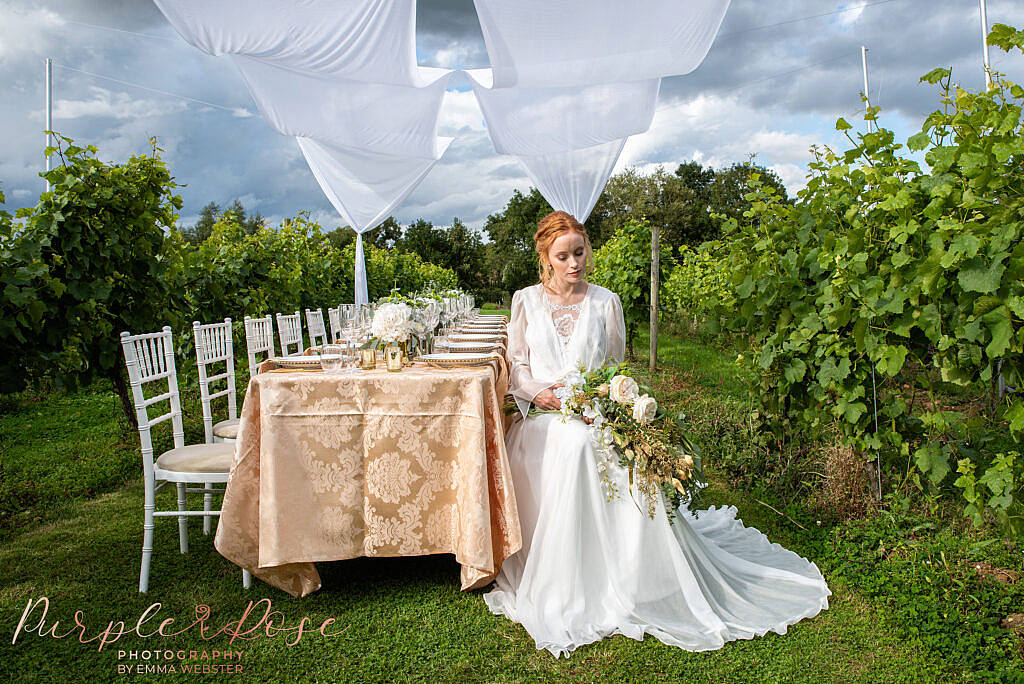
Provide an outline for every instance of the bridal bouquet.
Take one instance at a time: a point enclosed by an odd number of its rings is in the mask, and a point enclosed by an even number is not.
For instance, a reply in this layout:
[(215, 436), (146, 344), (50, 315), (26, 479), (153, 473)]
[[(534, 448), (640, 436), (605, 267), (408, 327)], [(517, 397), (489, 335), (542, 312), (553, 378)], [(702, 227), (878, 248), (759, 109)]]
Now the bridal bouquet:
[(634, 484), (646, 500), (648, 516), (653, 518), (658, 489), (666, 496), (666, 507), (669, 517), (680, 505), (693, 503), (706, 485), (703, 479), (699, 452), (690, 440), (683, 425), (685, 418), (684, 414), (670, 415), (659, 407), (655, 398), (646, 393), (641, 394), (639, 385), (628, 373), (624, 364), (606, 366), (587, 373), (583, 367), (559, 379), (564, 386), (553, 391), (562, 404), (559, 411), (544, 411), (531, 406), (530, 414), (552, 413), (561, 415), (563, 421), (571, 419), (586, 419), (591, 440), (598, 456), (598, 469), (606, 496), (610, 500), (620, 495), (608, 469), (616, 464), (628, 470), (631, 495)]

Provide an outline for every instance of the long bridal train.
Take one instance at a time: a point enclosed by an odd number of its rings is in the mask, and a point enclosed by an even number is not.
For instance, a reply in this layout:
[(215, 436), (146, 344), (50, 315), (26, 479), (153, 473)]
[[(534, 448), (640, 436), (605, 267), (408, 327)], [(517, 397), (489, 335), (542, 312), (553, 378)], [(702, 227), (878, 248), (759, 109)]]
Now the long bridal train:
[(586, 431), (578, 421), (561, 424), (558, 416), (543, 415), (512, 427), (508, 452), (522, 456), (511, 461), (525, 548), (505, 561), (494, 589), (484, 597), (491, 611), (521, 623), (541, 647), (559, 656), (609, 635), (620, 634), (639, 640), (647, 633), (668, 644), (694, 651), (717, 649), (730, 640), (751, 638), (772, 631), (784, 635), (789, 625), (826, 609), (830, 592), (817, 566), (739, 522), (734, 506), (700, 511), (697, 518), (682, 508), (670, 524), (660, 500), (653, 521), (628, 497), (626, 479), (621, 471), (614, 478), (622, 496), (609, 502), (605, 499)]
[[(730, 640), (750, 638), (772, 631), (783, 634), (789, 625), (826, 609), (831, 592), (816, 565), (770, 541), (756, 529), (745, 527), (736, 517), (735, 507), (711, 508), (695, 516), (683, 508), (670, 521), (659, 499), (653, 519), (629, 497), (627, 472), (615, 466), (607, 471), (621, 495), (607, 500), (588, 432), (582, 422), (544, 413), (514, 423), (506, 438), (523, 535), (523, 549), (506, 560), (492, 590), (483, 597), (491, 610), (522, 624), (540, 647), (558, 656), (609, 635), (620, 634), (639, 640), (648, 633), (666, 643), (695, 651), (717, 649)], [(509, 349), (513, 366), (530, 373), (527, 380), (556, 378), (582, 360), (588, 368), (599, 367), (606, 357), (622, 360), (622, 309), (615, 294), (591, 284), (568, 337), (550, 321), (552, 312), (538, 287), (521, 290), (513, 302)]]

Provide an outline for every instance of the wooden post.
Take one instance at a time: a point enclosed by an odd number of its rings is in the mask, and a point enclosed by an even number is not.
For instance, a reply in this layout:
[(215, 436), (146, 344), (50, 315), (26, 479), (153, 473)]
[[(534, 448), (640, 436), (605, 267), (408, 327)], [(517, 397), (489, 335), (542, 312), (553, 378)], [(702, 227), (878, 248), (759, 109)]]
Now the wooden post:
[(649, 368), (652, 373), (656, 370), (658, 339), (658, 301), (659, 279), (660, 245), (660, 227), (655, 224), (652, 228), (652, 255), (650, 309), (650, 361)]

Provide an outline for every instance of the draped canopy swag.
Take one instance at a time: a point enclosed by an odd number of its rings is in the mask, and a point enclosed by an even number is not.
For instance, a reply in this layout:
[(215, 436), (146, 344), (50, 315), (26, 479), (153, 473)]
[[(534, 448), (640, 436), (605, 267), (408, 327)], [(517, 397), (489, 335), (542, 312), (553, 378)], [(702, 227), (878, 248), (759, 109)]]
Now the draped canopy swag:
[[(295, 137), (317, 181), (342, 218), (356, 231), (355, 302), (368, 301), (362, 234), (380, 224), (414, 190), (442, 156), (452, 139), (437, 136), (438, 118), (452, 70), (418, 66), (415, 51), (416, 0), (154, 0), (185, 41), (211, 55), (227, 55), (234, 61), (263, 116), (277, 132)], [(550, 204), (586, 221), (629, 136), (648, 130), (663, 76), (692, 72), (707, 54), (730, 0), (474, 0), (492, 68), (466, 71), (497, 153), (515, 156)]]

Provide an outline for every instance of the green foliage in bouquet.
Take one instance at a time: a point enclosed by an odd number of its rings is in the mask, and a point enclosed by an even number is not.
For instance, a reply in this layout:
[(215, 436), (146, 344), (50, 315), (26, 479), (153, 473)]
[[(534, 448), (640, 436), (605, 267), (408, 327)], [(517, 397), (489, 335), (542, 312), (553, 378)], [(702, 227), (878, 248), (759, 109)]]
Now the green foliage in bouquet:
[[(748, 333), (757, 343), (749, 362), (762, 376), (758, 395), (769, 426), (780, 440), (793, 428), (811, 432), (838, 427), (843, 441), (867, 459), (881, 461), (883, 473), (903, 472), (890, 488), (912, 483), (926, 490), (955, 484), (968, 498), (967, 512), (980, 522), (984, 508), (993, 513), (1008, 532), (1024, 535), (1024, 393), (1024, 213), (1024, 89), (995, 74), (993, 89), (975, 94), (952, 84), (949, 69), (936, 69), (921, 79), (940, 87), (942, 108), (928, 116), (921, 131), (908, 140), (909, 149), (924, 152), (929, 169), (905, 155), (889, 129), (851, 136), (846, 120), (836, 123), (853, 145), (847, 152), (816, 148), (808, 184), (793, 206), (754, 179), (750, 211), (726, 224), (735, 310), (722, 309), (730, 328)], [(1024, 34), (997, 24), (989, 37), (1001, 49), (1024, 51)], [(1003, 394), (1002, 383), (1018, 390)]]

